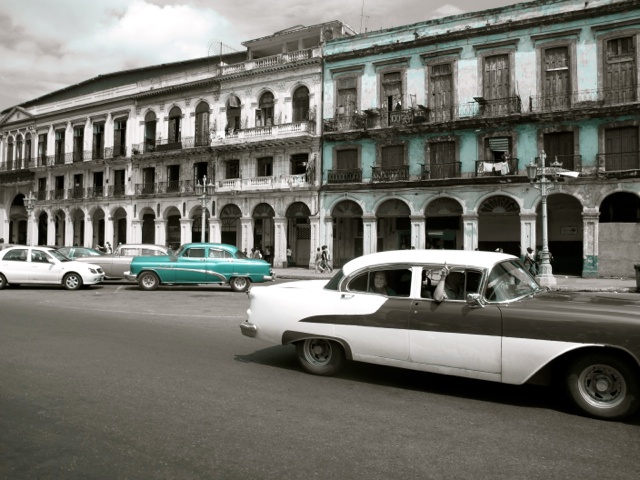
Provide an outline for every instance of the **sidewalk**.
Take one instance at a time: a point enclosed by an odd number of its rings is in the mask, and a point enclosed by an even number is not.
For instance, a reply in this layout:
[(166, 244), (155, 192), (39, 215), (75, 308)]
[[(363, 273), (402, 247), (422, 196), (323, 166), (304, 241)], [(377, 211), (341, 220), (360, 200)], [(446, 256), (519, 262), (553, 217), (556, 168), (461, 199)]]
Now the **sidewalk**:
[[(551, 290), (568, 291), (582, 291), (605, 292), (628, 293), (636, 293), (637, 291), (635, 278), (583, 278), (574, 276), (556, 275), (556, 286), (552, 287)], [(328, 279), (332, 278), (337, 269), (332, 273), (327, 272), (323, 273), (314, 273), (313, 269), (296, 267), (292, 268), (273, 268), (277, 278), (301, 280)]]

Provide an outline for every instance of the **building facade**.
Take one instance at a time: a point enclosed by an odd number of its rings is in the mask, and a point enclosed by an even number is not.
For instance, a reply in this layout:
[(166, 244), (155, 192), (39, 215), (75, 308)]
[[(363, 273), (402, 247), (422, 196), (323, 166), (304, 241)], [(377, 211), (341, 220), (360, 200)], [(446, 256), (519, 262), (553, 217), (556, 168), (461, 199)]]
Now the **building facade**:
[[(339, 21), (308, 27), (300, 26), (245, 43), (246, 51), (105, 75), (25, 103), (4, 112), (0, 125), (0, 234), (9, 243), (28, 243), (47, 245), (96, 245), (145, 242), (175, 246), (188, 242), (201, 240), (231, 243), (249, 251), (255, 247), (270, 251), (274, 264), (285, 263), (287, 247), (291, 247), (296, 264), (308, 265), (311, 251), (318, 243), (321, 122), (315, 121), (321, 106), (321, 46), (326, 36), (333, 38), (354, 33)], [(212, 185), (212, 196), (197, 197), (196, 185)], [(32, 191), (36, 202), (26, 201)]]
[(325, 47), (322, 223), (324, 243), (332, 245), (337, 264), (359, 255), (382, 250), (409, 248), (499, 249), (522, 256), (528, 247), (539, 249), (542, 243), (541, 192), (529, 182), (525, 167), (533, 162), (580, 174), (575, 178), (560, 174), (548, 196), (548, 241), (555, 273), (594, 276), (634, 275), (633, 263), (640, 261), (640, 197), (638, 55), (640, 43), (640, 2), (606, 0), (585, 2), (546, 0), (449, 17), (330, 41)]

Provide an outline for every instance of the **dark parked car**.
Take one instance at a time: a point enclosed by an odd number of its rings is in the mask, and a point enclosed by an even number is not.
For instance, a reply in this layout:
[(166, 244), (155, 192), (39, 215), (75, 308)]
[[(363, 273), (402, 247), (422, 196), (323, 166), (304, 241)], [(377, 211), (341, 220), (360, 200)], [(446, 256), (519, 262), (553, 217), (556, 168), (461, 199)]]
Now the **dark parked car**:
[(234, 291), (246, 291), (252, 282), (263, 282), (273, 280), (275, 276), (269, 263), (264, 260), (249, 258), (235, 246), (226, 244), (204, 243), (192, 243), (183, 245), (174, 253), (165, 256), (143, 257), (134, 258), (130, 266), (130, 271), (126, 274), (126, 278), (131, 281), (136, 281), (142, 290), (155, 290), (161, 284), (183, 285), (188, 284), (229, 284)]

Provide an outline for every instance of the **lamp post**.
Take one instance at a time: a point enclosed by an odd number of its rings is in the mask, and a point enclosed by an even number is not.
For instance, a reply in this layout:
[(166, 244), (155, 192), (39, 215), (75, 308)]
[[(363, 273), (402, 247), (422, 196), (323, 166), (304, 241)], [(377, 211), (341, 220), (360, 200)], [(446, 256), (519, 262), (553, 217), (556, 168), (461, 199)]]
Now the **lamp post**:
[(198, 182), (195, 187), (196, 189), (196, 193), (201, 204), (202, 209), (201, 232), (201, 243), (206, 241), (205, 233), (206, 223), (206, 209), (207, 203), (214, 193), (215, 186), (210, 181), (207, 185), (207, 178), (205, 174), (202, 180), (202, 185)]
[(28, 245), (31, 246), (33, 245), (33, 240), (31, 232), (31, 226), (32, 222), (31, 217), (33, 211), (35, 207), (35, 203), (37, 199), (30, 190), (29, 196), (25, 198), (26, 204), (25, 202), (25, 207), (27, 211), (28, 215), (27, 224)]
[[(553, 162), (550, 167), (546, 167), (546, 155), (543, 150), (540, 154), (540, 161), (541, 165), (539, 166), (532, 160), (531, 164), (527, 165), (527, 175), (532, 186), (540, 191), (541, 195), (542, 225), (542, 251), (540, 252), (541, 262), (539, 270), (536, 279), (541, 286), (551, 286), (556, 284), (556, 280), (552, 273), (552, 267), (550, 263), (550, 255), (548, 245), (548, 230), (547, 201), (548, 191), (553, 189), (558, 176), (558, 170), (562, 165), (558, 162)], [(551, 179), (547, 177), (551, 175)]]

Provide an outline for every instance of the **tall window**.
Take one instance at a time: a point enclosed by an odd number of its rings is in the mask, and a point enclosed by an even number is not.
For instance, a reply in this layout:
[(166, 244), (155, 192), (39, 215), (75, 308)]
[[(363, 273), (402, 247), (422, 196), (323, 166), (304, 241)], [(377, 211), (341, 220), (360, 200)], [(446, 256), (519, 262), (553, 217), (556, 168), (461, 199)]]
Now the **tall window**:
[(274, 98), (272, 92), (265, 92), (260, 98), (259, 104), (259, 108), (256, 112), (256, 127), (268, 127), (274, 125)]
[(239, 98), (235, 95), (231, 95), (227, 101), (227, 109), (226, 113), (227, 119), (227, 124), (225, 130), (226, 134), (232, 134), (237, 131), (241, 129), (241, 123), (240, 119), (241, 115), (241, 103)]
[(195, 131), (195, 146), (204, 146), (209, 145), (209, 105), (205, 102), (201, 102), (196, 108)]
[(128, 120), (124, 119), (114, 121), (114, 147), (113, 156), (116, 157), (126, 156), (126, 133), (127, 121)]
[(635, 101), (636, 97), (637, 71), (635, 45), (635, 37), (629, 36), (608, 40), (606, 44), (604, 65), (605, 98), (608, 103), (623, 103)]
[(381, 168), (388, 168), (400, 166), (404, 165), (404, 145), (394, 145), (392, 146), (386, 146), (381, 148)]
[(64, 164), (65, 148), (65, 130), (55, 130), (55, 149), (54, 153), (55, 157), (55, 164)]
[(309, 119), (309, 92), (308, 87), (302, 86), (295, 90), (292, 101), (293, 105), (293, 122), (301, 122), (305, 121)]
[(350, 170), (359, 168), (358, 150), (354, 148), (352, 149), (342, 149), (337, 151), (336, 168), (339, 170)]
[(73, 136), (74, 134), (73, 143), (73, 162), (79, 162), (83, 160), (84, 138), (84, 126), (76, 126), (73, 130)]
[(239, 161), (238, 159), (234, 159), (232, 160), (228, 160), (226, 163), (226, 179), (236, 179), (240, 177)]
[(557, 47), (544, 50), (544, 106), (545, 110), (550, 110), (569, 107), (570, 101), (570, 86), (569, 51), (568, 47)]
[(404, 98), (402, 86), (402, 73), (398, 71), (398, 72), (383, 73), (381, 81), (381, 89), (382, 99), (381, 103), (383, 107), (390, 111), (395, 110), (402, 110), (408, 108), (406, 105), (403, 105)]
[(606, 170), (623, 170), (636, 169), (640, 168), (639, 159), (638, 127), (629, 127), (613, 128), (605, 130), (605, 166)]
[(305, 153), (306, 154), (296, 154), (291, 156), (291, 175), (297, 175), (304, 174), (307, 172), (308, 160), (309, 156)]
[(46, 165), (47, 149), (47, 134), (40, 134), (38, 137), (38, 152), (39, 166), (42, 166)]
[(484, 114), (491, 116), (500, 116), (510, 113), (510, 68), (508, 55), (505, 54), (486, 57), (484, 61), (483, 88), (483, 99), (487, 102), (484, 106)]
[(28, 163), (29, 162), (30, 162), (32, 154), (32, 137), (30, 133), (26, 135), (25, 144), (25, 153), (24, 157)]
[(8, 137), (7, 150), (7, 161), (10, 166), (11, 164), (11, 168), (12, 168), (14, 157), (14, 141), (12, 137)]
[(257, 158), (257, 171), (258, 169), (257, 176), (260, 177), (269, 177), (273, 175), (273, 159), (274, 158), (270, 157)]
[(179, 143), (181, 140), (181, 120), (182, 114), (181, 110), (177, 107), (173, 107), (169, 113), (169, 119), (168, 144)]
[(104, 123), (100, 123), (98, 124), (94, 124), (93, 129), (92, 159), (104, 159)]
[(23, 139), (22, 135), (18, 134), (16, 141), (16, 150), (15, 154), (16, 164), (20, 167), (22, 159)]
[(337, 116), (345, 115), (350, 116), (356, 113), (357, 109), (357, 85), (358, 81), (357, 77), (350, 77), (348, 78), (342, 78), (337, 80), (337, 110), (336, 112)]
[(148, 112), (145, 116), (144, 148), (144, 152), (151, 152), (155, 151), (156, 139), (156, 116), (154, 112)]
[(429, 160), (430, 164), (429, 173), (429, 178), (433, 179), (454, 178), (458, 176), (456, 159), (455, 142), (451, 141), (429, 143), (429, 148), (430, 156)]
[(432, 121), (449, 121), (452, 117), (453, 95), (453, 86), (452, 63), (444, 63), (446, 64), (433, 65), (429, 67), (429, 84), (431, 99), (430, 103), (431, 117)]

